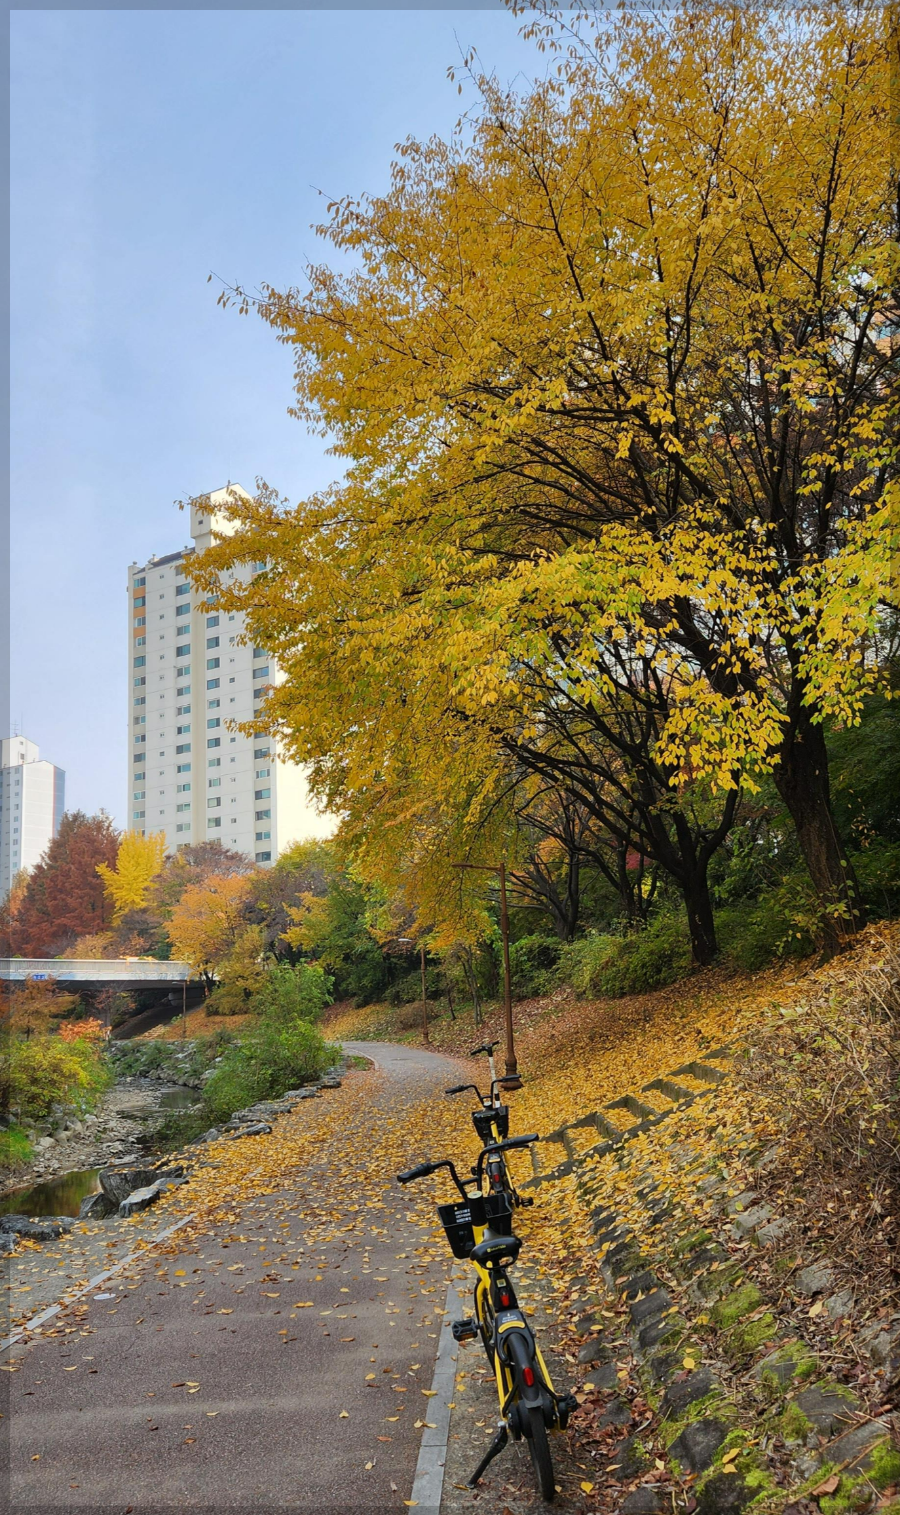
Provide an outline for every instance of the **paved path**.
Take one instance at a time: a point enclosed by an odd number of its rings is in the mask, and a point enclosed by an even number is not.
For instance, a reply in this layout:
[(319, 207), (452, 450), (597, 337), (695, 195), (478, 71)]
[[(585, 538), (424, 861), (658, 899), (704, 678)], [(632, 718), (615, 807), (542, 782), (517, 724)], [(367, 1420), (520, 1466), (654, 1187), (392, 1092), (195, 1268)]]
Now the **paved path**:
[[(375, 1128), (394, 1121), (402, 1143), (404, 1111), (459, 1078), (459, 1064), (413, 1048), (351, 1043), (346, 1050), (375, 1058), (377, 1070), (353, 1075), (333, 1099), (347, 1102), (343, 1147), (286, 1174), (282, 1192), (233, 1202), (228, 1217), (192, 1245), (172, 1237), (165, 1253), (143, 1258), (55, 1318), (55, 1331), (12, 1349), (10, 1464), (11, 1506), (17, 1515), (47, 1515), (65, 1509), (140, 1515), (171, 1510), (257, 1512), (291, 1509), (321, 1515), (401, 1513), (409, 1500), (429, 1399), (420, 1392), (431, 1385), (450, 1260), (409, 1213), (410, 1196), (376, 1175), (367, 1188), (366, 1160)], [(354, 1078), (370, 1082), (365, 1102), (350, 1097)], [(312, 1120), (317, 1102), (299, 1107), (289, 1121)], [(419, 1136), (405, 1160), (422, 1159)]]

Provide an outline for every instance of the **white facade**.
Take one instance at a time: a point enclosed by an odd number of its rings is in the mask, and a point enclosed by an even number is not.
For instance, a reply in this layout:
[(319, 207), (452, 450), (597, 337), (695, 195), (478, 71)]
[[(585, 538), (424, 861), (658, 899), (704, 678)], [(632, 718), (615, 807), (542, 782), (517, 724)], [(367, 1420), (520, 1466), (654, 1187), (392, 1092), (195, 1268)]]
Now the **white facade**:
[[(195, 592), (185, 574), (186, 561), (233, 528), (223, 517), (194, 508), (190, 515), (194, 546), (130, 567), (128, 590), (130, 701), (128, 827), (146, 833), (165, 832), (167, 850), (215, 839), (267, 866), (294, 841), (329, 835), (334, 830), (332, 817), (319, 815), (312, 806), (302, 770), (280, 758), (274, 738), (261, 733), (251, 738), (230, 729), (230, 723), (251, 721), (266, 688), (281, 677), (273, 661), (261, 650), (242, 643), (243, 616), (218, 611)], [(227, 499), (227, 488), (210, 495), (212, 506)], [(248, 577), (261, 566), (248, 564), (244, 572)]]
[(20, 869), (34, 867), (58, 831), (64, 810), (65, 772), (49, 762), (40, 759), (38, 746), (24, 737), (15, 736), (0, 741), (0, 893), (6, 894)]

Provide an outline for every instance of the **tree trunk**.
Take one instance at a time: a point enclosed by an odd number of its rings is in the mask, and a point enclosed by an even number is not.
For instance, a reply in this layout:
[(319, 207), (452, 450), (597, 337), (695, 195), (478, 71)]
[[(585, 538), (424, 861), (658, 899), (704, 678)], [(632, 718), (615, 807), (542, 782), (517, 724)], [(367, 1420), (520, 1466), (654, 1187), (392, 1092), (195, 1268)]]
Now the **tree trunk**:
[(686, 908), (694, 962), (699, 966), (708, 966), (715, 958), (718, 951), (712, 902), (709, 890), (707, 873), (705, 867), (695, 871), (682, 885)]
[(821, 932), (823, 946), (830, 951), (840, 951), (865, 922), (865, 916), (854, 871), (847, 858), (836, 828), (831, 807), (827, 749), (822, 725), (811, 722), (809, 710), (797, 697), (795, 706), (773, 779), (794, 823), (799, 845), (822, 909)]

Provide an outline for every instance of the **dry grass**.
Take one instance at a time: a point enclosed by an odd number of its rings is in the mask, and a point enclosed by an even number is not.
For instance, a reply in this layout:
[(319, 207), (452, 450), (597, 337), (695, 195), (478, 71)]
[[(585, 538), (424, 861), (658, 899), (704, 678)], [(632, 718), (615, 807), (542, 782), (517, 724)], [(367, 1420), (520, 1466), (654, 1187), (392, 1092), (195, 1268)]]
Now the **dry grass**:
[[(256, 1018), (249, 1014), (228, 1016), (216, 1015), (208, 1015), (205, 1006), (201, 1005), (187, 1012), (184, 1024), (184, 1033), (188, 1039), (208, 1036), (219, 1030), (237, 1031)], [(172, 1022), (149, 1029), (134, 1040), (161, 1040), (169, 1042), (182, 1040), (182, 1018), (178, 1015)]]

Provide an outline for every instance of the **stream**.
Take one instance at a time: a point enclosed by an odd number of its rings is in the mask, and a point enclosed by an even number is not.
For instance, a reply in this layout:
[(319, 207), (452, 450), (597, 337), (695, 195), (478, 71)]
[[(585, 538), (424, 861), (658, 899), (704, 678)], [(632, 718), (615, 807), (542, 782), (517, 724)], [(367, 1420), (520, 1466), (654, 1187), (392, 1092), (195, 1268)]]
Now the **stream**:
[[(0, 1196), (0, 1216), (14, 1214), (35, 1218), (46, 1216), (78, 1217), (82, 1200), (100, 1190), (99, 1175), (100, 1167), (115, 1159), (111, 1157), (99, 1165), (72, 1169), (12, 1190)], [(151, 1121), (162, 1112), (190, 1109), (199, 1103), (200, 1095), (197, 1089), (183, 1085), (161, 1085), (149, 1080), (121, 1080), (112, 1091), (118, 1113), (130, 1115), (137, 1123), (142, 1117)], [(137, 1130), (128, 1146), (135, 1147), (146, 1133)]]

